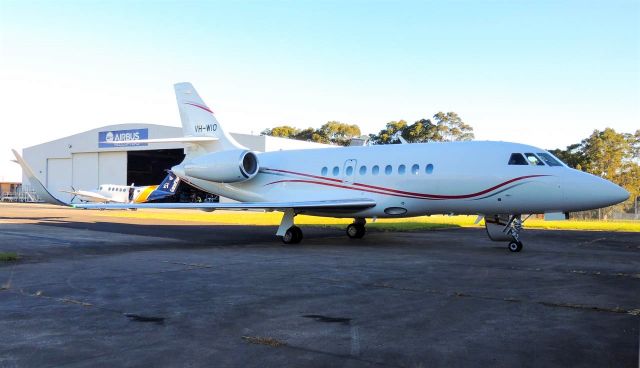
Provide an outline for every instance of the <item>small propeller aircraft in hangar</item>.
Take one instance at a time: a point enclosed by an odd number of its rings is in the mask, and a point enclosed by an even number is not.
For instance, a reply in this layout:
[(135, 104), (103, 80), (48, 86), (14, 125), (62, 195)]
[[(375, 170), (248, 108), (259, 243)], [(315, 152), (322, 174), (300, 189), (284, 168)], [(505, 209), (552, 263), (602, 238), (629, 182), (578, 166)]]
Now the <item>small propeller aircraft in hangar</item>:
[(70, 201), (72, 204), (76, 197), (82, 202), (111, 203), (143, 203), (162, 199), (174, 195), (181, 180), (175, 175), (169, 171), (167, 175), (160, 185), (144, 186), (105, 184), (100, 185), (95, 191), (85, 190), (78, 190), (66, 191), (62, 190), (62, 192), (74, 195)]
[[(300, 242), (303, 237), (302, 230), (294, 224), (295, 215), (302, 214), (355, 219), (346, 232), (350, 238), (362, 238), (365, 234), (365, 218), (408, 217), (436, 214), (470, 214), (484, 217), (487, 233), (491, 240), (508, 242), (510, 251), (521, 251), (522, 214), (554, 214), (593, 209), (620, 203), (628, 198), (629, 192), (602, 178), (569, 168), (546, 150), (523, 144), (482, 141), (365, 146), (255, 153), (242, 146), (227, 133), (190, 83), (179, 83), (174, 86), (184, 133), (184, 137), (140, 140), (139, 143), (182, 142), (186, 144), (184, 161), (170, 169), (183, 181), (203, 191), (233, 199), (239, 203), (167, 203), (73, 204), (75, 208), (96, 209), (162, 208), (173, 209), (233, 210), (258, 209), (283, 211), (284, 215), (276, 234), (287, 244)], [(41, 197), (53, 203), (67, 205), (50, 195), (31, 173), (32, 185), (42, 192)]]

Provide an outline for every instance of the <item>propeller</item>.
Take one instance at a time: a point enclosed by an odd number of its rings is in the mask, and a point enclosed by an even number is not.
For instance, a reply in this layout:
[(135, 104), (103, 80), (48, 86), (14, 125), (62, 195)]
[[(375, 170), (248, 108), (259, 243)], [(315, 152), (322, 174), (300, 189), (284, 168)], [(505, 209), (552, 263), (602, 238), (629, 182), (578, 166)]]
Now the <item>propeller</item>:
[[(77, 194), (74, 194), (70, 201), (70, 203), (73, 203), (74, 200), (77, 196)], [(77, 192), (75, 188), (72, 186), (70, 186), (72, 190), (74, 193)], [(82, 200), (81, 201), (82, 203)]]

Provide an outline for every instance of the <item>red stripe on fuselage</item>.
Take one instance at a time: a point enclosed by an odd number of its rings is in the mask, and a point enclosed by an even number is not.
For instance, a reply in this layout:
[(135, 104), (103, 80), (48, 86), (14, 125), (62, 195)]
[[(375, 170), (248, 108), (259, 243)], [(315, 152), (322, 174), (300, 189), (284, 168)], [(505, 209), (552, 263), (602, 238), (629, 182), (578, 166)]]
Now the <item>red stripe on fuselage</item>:
[(276, 169), (265, 168), (265, 170), (277, 172), (286, 173), (312, 178), (326, 180), (336, 182), (343, 183), (343, 180), (336, 179), (319, 176), (308, 174), (300, 173), (286, 170)]
[(360, 186), (380, 190), (384, 190), (389, 191), (395, 193), (412, 195), (426, 198), (435, 199), (462, 199), (469, 198), (485, 194), (511, 183), (517, 181), (529, 178), (537, 177), (550, 176), (548, 175), (530, 175), (514, 178), (496, 185), (492, 187), (475, 193), (459, 195), (442, 195), (428, 194), (409, 192), (387, 188), (358, 183), (354, 183), (355, 186)]
[[(399, 194), (404, 197), (431, 199), (465, 199), (485, 194), (511, 183), (517, 181), (529, 178), (550, 176), (548, 175), (529, 175), (514, 178), (506, 181), (484, 190), (475, 193), (459, 195), (444, 195), (430, 194), (411, 192), (382, 187), (359, 183), (353, 183), (353, 186), (337, 185), (331, 185), (334, 186), (347, 189), (360, 190), (370, 192), (384, 194), (390, 194), (379, 191), (385, 191)], [(276, 169), (266, 169), (264, 170), (286, 173), (341, 183), (346, 183), (342, 180), (285, 170)], [(326, 183), (304, 180), (283, 180), (265, 184), (268, 185), (284, 182), (302, 182), (325, 185), (328, 183)], [(366, 190), (362, 188), (368, 188), (373, 189), (376, 191)]]

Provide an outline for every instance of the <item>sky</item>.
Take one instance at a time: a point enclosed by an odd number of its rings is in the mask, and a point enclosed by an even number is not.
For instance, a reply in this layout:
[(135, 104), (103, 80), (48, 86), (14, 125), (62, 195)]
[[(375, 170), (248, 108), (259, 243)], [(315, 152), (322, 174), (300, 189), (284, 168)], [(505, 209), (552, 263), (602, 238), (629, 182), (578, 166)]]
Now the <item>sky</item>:
[(578, 142), (596, 129), (613, 128), (624, 133), (640, 129), (640, 1), (326, 1), (58, 1), (0, 0), (0, 180), (21, 180), (20, 167), (12, 162), (11, 148), (23, 148), (106, 125), (125, 123), (150, 123), (180, 126), (172, 84), (191, 81), (227, 131), (259, 134), (263, 129), (285, 124), (302, 128), (318, 127), (331, 119), (360, 126), (363, 133), (377, 133), (387, 122), (402, 119), (411, 122), (432, 116), (439, 111), (453, 111), (474, 128), (476, 139), (511, 141), (552, 149)]

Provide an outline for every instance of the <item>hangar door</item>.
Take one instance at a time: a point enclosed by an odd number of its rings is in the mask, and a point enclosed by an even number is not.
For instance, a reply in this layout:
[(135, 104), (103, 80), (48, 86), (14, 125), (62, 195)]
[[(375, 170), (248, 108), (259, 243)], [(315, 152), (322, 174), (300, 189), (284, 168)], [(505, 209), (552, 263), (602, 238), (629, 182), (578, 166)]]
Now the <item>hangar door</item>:
[(136, 186), (149, 185), (159, 185), (166, 175), (165, 170), (180, 163), (184, 158), (184, 149), (161, 149), (157, 150), (127, 151), (127, 184), (135, 183)]
[(55, 197), (64, 201), (68, 201), (72, 198), (70, 194), (60, 192), (60, 190), (70, 190), (72, 183), (72, 159), (49, 158), (47, 160), (46, 185), (49, 190)]
[(72, 179), (73, 187), (77, 190), (94, 190), (99, 187), (98, 162), (98, 153), (76, 153), (72, 155), (73, 165), (73, 175)]
[(119, 151), (117, 152), (100, 152), (98, 157), (99, 169), (99, 184), (105, 184), (128, 185), (132, 183), (127, 182), (127, 153)]

